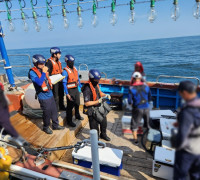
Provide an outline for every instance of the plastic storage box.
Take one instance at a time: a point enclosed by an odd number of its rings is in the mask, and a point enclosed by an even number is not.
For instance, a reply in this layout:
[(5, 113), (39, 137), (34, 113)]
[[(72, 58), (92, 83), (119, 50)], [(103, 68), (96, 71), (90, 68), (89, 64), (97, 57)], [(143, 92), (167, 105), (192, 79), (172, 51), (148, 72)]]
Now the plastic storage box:
[(122, 132), (125, 134), (132, 134), (132, 131), (130, 130), (131, 122), (132, 115), (123, 115), (122, 118), (121, 123), (122, 121)]
[(163, 116), (170, 117), (174, 117), (177, 115), (170, 110), (151, 110), (150, 113), (150, 118), (155, 119), (159, 119), (163, 117)]
[(162, 147), (170, 149), (173, 149), (170, 141), (168, 140), (162, 140)]
[(153, 176), (154, 176), (169, 180), (173, 179), (173, 169), (175, 157), (175, 150), (171, 149), (164, 148), (162, 147), (156, 146), (154, 153), (154, 157), (153, 164), (152, 172)]
[[(100, 167), (100, 171), (114, 175), (119, 176), (120, 176), (120, 169), (122, 169), (122, 163), (123, 151), (121, 150), (116, 149), (107, 147), (103, 148), (99, 148), (99, 157)], [(75, 164), (88, 168), (92, 168), (92, 162), (91, 151), (91, 147), (87, 146), (85, 146), (85, 147), (77, 151), (79, 152), (75, 153), (75, 151), (72, 152), (73, 162)]]
[[(123, 114), (125, 115), (123, 115), (121, 120), (122, 124), (122, 132), (125, 134), (132, 134), (132, 132), (130, 128), (131, 128), (131, 124), (132, 112), (128, 111)], [(138, 126), (138, 132), (136, 133), (140, 134), (144, 134), (143, 133), (142, 127), (144, 122), (142, 118), (139, 128)]]

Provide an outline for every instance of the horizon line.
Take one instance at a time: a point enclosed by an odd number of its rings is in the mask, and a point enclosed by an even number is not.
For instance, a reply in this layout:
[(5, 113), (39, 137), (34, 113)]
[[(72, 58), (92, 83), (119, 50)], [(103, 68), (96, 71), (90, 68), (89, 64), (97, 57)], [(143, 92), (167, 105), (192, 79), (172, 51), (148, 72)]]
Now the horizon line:
[[(57, 47), (65, 47), (80, 46), (95, 45), (107, 44), (122, 43), (132, 42), (145, 41), (157, 40), (168, 39), (178, 38), (191, 37), (196, 37), (200, 36), (200, 35), (192, 35), (188, 36), (178, 36), (172, 37), (156, 38), (142, 39), (138, 40), (124, 41), (105, 42), (95, 43), (82, 44), (66, 45), (61, 45)], [(26, 48), (13, 49), (12, 48), (10, 49), (6, 49), (9, 50), (16, 50), (27, 49), (31, 49), (46, 48), (50, 48), (51, 46), (48, 47), (46, 46), (42, 47), (38, 47)]]

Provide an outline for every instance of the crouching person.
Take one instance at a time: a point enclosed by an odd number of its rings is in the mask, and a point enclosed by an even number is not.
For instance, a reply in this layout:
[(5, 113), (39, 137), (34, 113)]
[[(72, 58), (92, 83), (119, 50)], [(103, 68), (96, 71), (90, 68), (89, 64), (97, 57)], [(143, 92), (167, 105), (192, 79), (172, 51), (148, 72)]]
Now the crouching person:
[(174, 173), (174, 180), (186, 180), (189, 174), (191, 180), (200, 180), (200, 100), (198, 97), (196, 92), (197, 88), (193, 82), (189, 81), (182, 81), (179, 85), (178, 90), (180, 95), (185, 102), (177, 116), (178, 124), (178, 132), (172, 131), (172, 146), (176, 148), (175, 158)]
[(100, 124), (100, 138), (101, 138), (107, 141), (110, 141), (110, 139), (107, 135), (106, 131), (107, 127), (107, 120), (106, 115), (101, 121), (101, 123), (94, 115), (94, 108), (97, 107), (101, 106), (102, 101), (102, 97), (108, 97), (108, 99), (110, 99), (110, 95), (107, 95), (102, 92), (101, 91), (98, 84), (100, 79), (101, 79), (101, 75), (99, 71), (95, 69), (91, 69), (89, 72), (89, 80), (82, 88), (82, 90), (84, 98), (84, 113), (88, 115), (90, 129), (96, 129), (98, 133), (98, 137), (99, 135), (99, 129), (98, 124)]
[(30, 69), (29, 74), (29, 79), (31, 79), (35, 88), (36, 92), (36, 95), (39, 101), (41, 108), (43, 111), (43, 131), (48, 134), (52, 134), (53, 132), (50, 128), (50, 119), (52, 119), (52, 129), (55, 130), (59, 130), (64, 129), (64, 127), (59, 125), (57, 109), (54, 97), (53, 97), (51, 80), (49, 79), (47, 71), (48, 71), (48, 69), (45, 65), (46, 61), (44, 57), (44, 56), (37, 54), (33, 56), (33, 61), (34, 67)]

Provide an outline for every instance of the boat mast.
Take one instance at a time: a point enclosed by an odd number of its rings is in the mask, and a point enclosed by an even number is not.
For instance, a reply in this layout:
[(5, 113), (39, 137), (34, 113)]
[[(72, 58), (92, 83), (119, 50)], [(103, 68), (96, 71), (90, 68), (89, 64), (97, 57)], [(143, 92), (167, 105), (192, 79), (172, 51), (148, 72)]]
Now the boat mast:
[(15, 87), (14, 76), (13, 78), (12, 70), (12, 66), (10, 66), (9, 58), (8, 57), (4, 42), (3, 38), (4, 36), (2, 27), (1, 22), (0, 20), (0, 50), (2, 58), (2, 60), (0, 60), (0, 62), (4, 62), (4, 68), (6, 71), (7, 76), (10, 84), (12, 86), (10, 87)]

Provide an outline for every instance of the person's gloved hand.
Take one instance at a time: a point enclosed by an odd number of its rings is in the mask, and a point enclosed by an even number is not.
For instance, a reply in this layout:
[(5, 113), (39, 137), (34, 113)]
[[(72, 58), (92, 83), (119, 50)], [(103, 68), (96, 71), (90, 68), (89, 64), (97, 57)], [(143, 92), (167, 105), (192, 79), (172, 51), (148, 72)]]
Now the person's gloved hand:
[(103, 98), (101, 98), (98, 100), (99, 104), (101, 104), (103, 100)]
[(31, 144), (25, 140), (22, 136), (17, 136), (19, 137), (12, 137), (10, 141), (15, 143), (20, 146), (28, 146)]
[(110, 100), (111, 100), (111, 96), (108, 94), (106, 94), (106, 97)]

